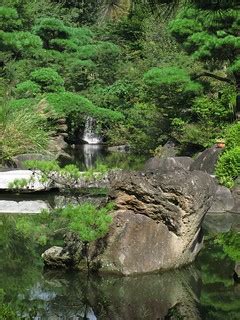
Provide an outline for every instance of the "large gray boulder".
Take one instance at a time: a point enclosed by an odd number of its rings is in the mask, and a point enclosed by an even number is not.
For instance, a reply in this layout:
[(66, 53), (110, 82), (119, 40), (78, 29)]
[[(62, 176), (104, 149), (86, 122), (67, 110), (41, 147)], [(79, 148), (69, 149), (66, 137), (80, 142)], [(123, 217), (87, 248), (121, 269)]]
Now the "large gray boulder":
[(210, 174), (214, 174), (216, 164), (220, 155), (223, 151), (223, 149), (215, 146), (205, 150), (197, 156), (197, 157), (191, 165), (190, 168), (190, 170), (199, 170), (204, 171)]
[[(100, 272), (109, 272), (127, 275), (152, 272), (177, 268), (194, 260), (202, 245), (201, 222), (212, 203), (216, 187), (212, 178), (206, 173), (198, 171), (193, 172), (182, 170), (163, 174), (159, 171), (149, 172), (116, 172), (111, 179), (111, 191), (108, 200), (116, 202), (116, 209), (112, 214), (113, 219), (107, 236), (92, 245), (90, 257), (93, 266), (98, 266)], [(83, 268), (82, 259), (73, 261), (76, 268)], [(65, 249), (69, 248), (67, 240)], [(77, 257), (80, 251), (76, 250)]]
[(144, 169), (150, 171), (157, 170), (161, 170), (162, 173), (166, 173), (167, 171), (184, 170), (182, 169), (189, 170), (192, 163), (193, 163), (193, 159), (189, 157), (162, 157), (160, 158), (156, 156), (149, 159), (145, 164)]
[(232, 213), (240, 214), (240, 186), (237, 186), (233, 188), (232, 193), (234, 204), (233, 206), (229, 211)]
[(208, 212), (211, 213), (221, 213), (231, 211), (234, 205), (234, 199), (230, 189), (227, 188), (219, 185), (216, 192), (214, 201), (211, 207)]
[(172, 269), (188, 263), (194, 260), (201, 247), (202, 238), (200, 230), (202, 220), (212, 203), (216, 187), (214, 182), (210, 176), (202, 172), (175, 171), (164, 174), (155, 171), (154, 174), (148, 173), (136, 173), (123, 172), (118, 174), (112, 182), (112, 190), (110, 194), (110, 199), (115, 201), (118, 210), (114, 213), (113, 222), (106, 240), (106, 246), (102, 254), (98, 258), (102, 271), (114, 271), (126, 275)]

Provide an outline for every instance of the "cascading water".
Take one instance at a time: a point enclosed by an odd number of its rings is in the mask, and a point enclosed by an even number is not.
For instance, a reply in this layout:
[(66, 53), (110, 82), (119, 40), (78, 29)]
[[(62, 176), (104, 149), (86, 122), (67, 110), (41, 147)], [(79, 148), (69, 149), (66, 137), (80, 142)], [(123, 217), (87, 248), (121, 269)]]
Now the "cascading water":
[(91, 117), (87, 117), (83, 136), (82, 140), (86, 142), (88, 144), (84, 144), (83, 147), (84, 165), (85, 163), (86, 168), (90, 168), (94, 166), (93, 165), (101, 148), (102, 137), (98, 135), (95, 131), (96, 127), (96, 121)]
[(89, 144), (98, 144), (102, 142), (102, 138), (98, 135), (95, 132), (95, 120), (91, 117), (87, 117), (85, 127), (83, 136), (82, 140), (88, 143)]

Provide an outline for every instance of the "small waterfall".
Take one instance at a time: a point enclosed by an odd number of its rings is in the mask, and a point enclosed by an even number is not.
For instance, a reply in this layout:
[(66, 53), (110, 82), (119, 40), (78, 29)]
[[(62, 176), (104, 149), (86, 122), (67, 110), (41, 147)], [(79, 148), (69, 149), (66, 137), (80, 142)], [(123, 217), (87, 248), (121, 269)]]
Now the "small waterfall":
[(91, 117), (87, 117), (86, 121), (85, 126), (83, 137), (82, 139), (89, 144), (98, 144), (102, 142), (102, 138), (98, 135), (95, 132), (95, 120)]

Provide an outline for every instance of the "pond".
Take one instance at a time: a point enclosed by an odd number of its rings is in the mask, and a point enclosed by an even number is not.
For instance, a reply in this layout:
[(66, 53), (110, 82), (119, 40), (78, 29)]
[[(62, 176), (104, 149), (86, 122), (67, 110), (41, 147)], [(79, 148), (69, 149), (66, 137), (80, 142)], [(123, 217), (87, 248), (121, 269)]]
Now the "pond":
[(237, 232), (233, 232), (208, 236), (204, 247), (195, 263), (182, 269), (158, 274), (127, 277), (109, 276), (92, 276), (88, 278), (86, 274), (75, 272), (68, 272), (61, 270), (44, 270), (40, 255), (44, 248), (38, 248), (30, 241), (25, 240), (12, 226), (16, 216), (8, 215), (1, 215), (0, 220), (0, 264), (1, 268), (0, 283), (0, 302), (3, 302), (2, 309), (9, 303), (8, 312), (13, 312), (14, 317), (5, 319), (19, 319), (31, 319), (39, 320), (46, 319), (104, 319), (115, 320), (124, 319), (128, 320), (155, 319), (212, 319), (239, 319), (240, 309), (240, 286), (233, 281), (234, 259), (238, 248), (240, 237)]
[(71, 163), (74, 163), (83, 171), (89, 168), (95, 167), (97, 163), (104, 163), (109, 168), (114, 168), (129, 169), (138, 170), (142, 168), (147, 158), (147, 155), (136, 155), (129, 152), (114, 152), (108, 150), (107, 146), (99, 144), (100, 145), (88, 144), (81, 145), (76, 145), (74, 149), (69, 149), (68, 152), (72, 157)]
[[(235, 320), (240, 319), (240, 285), (234, 282), (233, 277), (235, 261), (240, 261), (238, 250), (240, 243), (240, 237), (239, 233), (240, 219), (237, 215), (225, 215), (207, 216), (204, 223), (206, 238), (203, 248), (195, 263), (182, 269), (158, 274), (127, 277), (109, 276), (87, 276), (86, 274), (61, 270), (45, 270), (40, 255), (47, 248), (37, 246), (34, 242), (26, 238), (15, 229), (15, 221), (19, 218), (14, 214), (0, 214), (0, 305), (0, 319), (12, 320), (23, 319), (41, 320), (45, 319), (56, 320), (82, 319), (89, 320), (150, 320), (154, 319), (179, 320), (184, 319), (195, 320), (224, 320), (228, 319)], [(109, 153), (104, 147), (88, 146), (87, 151), (82, 150), (83, 146), (72, 151), (73, 161), (82, 170), (96, 165), (98, 161), (106, 163), (110, 168), (118, 167), (140, 169), (146, 159), (123, 153)], [(14, 213), (21, 213), (34, 206), (35, 213), (40, 212), (43, 204), (50, 208), (64, 205), (65, 198), (52, 193), (26, 195), (4, 194), (0, 195), (0, 211), (4, 212), (8, 205), (15, 210)]]
[[(84, 171), (91, 168), (95, 168), (99, 164), (103, 163), (110, 169), (115, 169), (113, 168), (140, 170), (143, 166), (147, 156), (137, 156), (133, 154), (124, 152), (112, 152), (108, 151), (107, 146), (101, 145), (94, 145), (86, 144), (84, 145), (78, 145), (73, 149), (69, 149), (68, 151), (71, 156), (71, 160), (63, 161), (61, 165), (72, 163), (76, 165), (81, 171)], [(0, 213), (39, 213), (45, 209), (50, 209), (62, 206), (69, 202), (72, 202), (71, 197), (64, 197), (62, 195), (52, 192), (48, 192), (25, 194), (17, 194), (2, 192), (0, 192)]]

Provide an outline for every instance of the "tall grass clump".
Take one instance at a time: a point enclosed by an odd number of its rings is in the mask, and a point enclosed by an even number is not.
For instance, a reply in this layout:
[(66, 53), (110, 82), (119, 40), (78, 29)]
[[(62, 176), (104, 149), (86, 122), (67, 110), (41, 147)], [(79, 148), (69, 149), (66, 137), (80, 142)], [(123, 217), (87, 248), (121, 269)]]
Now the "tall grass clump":
[(45, 152), (48, 142), (49, 133), (48, 133), (46, 117), (38, 112), (37, 107), (31, 108), (32, 109), (21, 108), (17, 109), (10, 107), (8, 103), (1, 103), (0, 108), (0, 157), (1, 163), (10, 160), (13, 156), (24, 153)]

